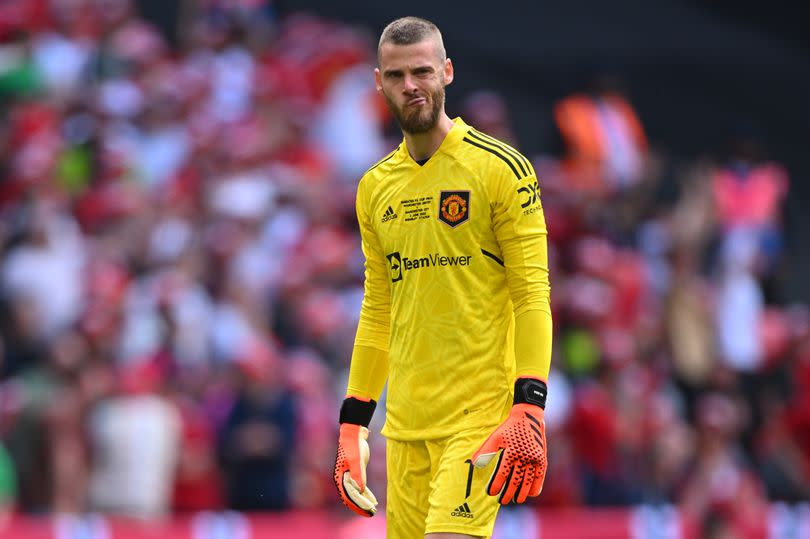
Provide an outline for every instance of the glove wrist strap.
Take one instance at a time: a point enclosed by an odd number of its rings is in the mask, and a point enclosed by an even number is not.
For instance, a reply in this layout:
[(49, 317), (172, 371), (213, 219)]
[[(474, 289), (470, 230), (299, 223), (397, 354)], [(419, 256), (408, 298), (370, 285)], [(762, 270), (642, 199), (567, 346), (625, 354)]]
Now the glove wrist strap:
[(525, 403), (536, 405), (545, 410), (547, 393), (548, 391), (546, 383), (541, 380), (532, 378), (519, 378), (515, 381), (514, 392), (514, 398), (513, 405)]
[(376, 403), (373, 399), (366, 401), (353, 397), (347, 397), (343, 402), (340, 412), (339, 422), (359, 425), (368, 427), (376, 407)]

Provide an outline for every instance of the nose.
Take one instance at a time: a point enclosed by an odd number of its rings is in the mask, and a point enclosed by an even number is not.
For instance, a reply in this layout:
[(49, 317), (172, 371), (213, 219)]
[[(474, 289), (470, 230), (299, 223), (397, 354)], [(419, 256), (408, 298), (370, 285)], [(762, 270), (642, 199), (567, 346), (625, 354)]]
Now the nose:
[(409, 94), (413, 93), (418, 89), (415, 83), (415, 79), (411, 76), (406, 74), (404, 78), (403, 92)]

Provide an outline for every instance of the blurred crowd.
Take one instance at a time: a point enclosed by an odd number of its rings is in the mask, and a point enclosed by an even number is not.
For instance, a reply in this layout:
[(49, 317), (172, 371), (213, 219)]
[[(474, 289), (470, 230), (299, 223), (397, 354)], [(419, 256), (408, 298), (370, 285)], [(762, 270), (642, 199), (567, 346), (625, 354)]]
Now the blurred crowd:
[[(139, 16), (129, 0), (12, 0), (0, 6), (0, 508), (33, 513), (99, 511), (143, 517), (206, 509), (273, 510), (334, 507), (337, 501), (331, 482), (338, 412), (362, 297), (363, 260), (354, 216), (354, 192), (359, 175), (395, 145), (399, 136), (372, 84), (374, 36), (312, 15), (279, 18), (268, 2), (193, 1), (176, 44)], [(784, 305), (782, 207), (790, 182), (784, 167), (769, 161), (758, 141), (742, 132), (725, 154), (684, 162), (655, 147), (619, 81), (603, 77), (553, 106), (557, 143), (532, 158), (538, 171), (549, 233), (555, 337), (548, 411), (550, 469), (540, 506), (584, 506), (671, 503), (710, 525), (753, 534), (768, 500), (800, 501), (810, 498), (810, 311), (803, 305)], [(459, 112), (469, 124), (517, 145), (504, 101), (485, 91), (464, 97)], [(384, 484), (384, 439), (373, 438), (370, 484)]]

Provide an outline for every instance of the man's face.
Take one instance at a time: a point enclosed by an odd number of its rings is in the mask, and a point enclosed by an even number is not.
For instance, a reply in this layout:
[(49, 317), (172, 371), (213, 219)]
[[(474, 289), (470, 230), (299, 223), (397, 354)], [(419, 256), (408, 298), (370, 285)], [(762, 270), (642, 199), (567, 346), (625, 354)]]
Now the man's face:
[(380, 49), (379, 60), (380, 66), (375, 71), (377, 89), (384, 97), (403, 131), (413, 134), (425, 133), (435, 126), (444, 106), (444, 87), (453, 80), (453, 68), (449, 59), (441, 60), (435, 40), (430, 39), (409, 45), (397, 45), (385, 42)]

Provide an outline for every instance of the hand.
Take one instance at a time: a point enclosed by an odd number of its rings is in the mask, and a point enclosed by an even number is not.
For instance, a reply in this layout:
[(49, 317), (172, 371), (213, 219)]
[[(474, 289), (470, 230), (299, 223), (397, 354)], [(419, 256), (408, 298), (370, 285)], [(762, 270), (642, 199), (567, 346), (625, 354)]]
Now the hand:
[(368, 435), (368, 430), (365, 426), (347, 423), (341, 423), (337, 454), (334, 474), (334, 481), (342, 501), (347, 507), (361, 516), (370, 517), (377, 513), (377, 499), (366, 484), (366, 468), (370, 454), (367, 441)]
[(538, 496), (542, 489), (547, 467), (546, 443), (544, 419), (544, 409), (535, 404), (519, 403), (513, 406), (507, 418), (472, 456), (472, 462), (477, 467), (485, 467), (498, 452), (503, 450), (487, 487), (487, 493), (492, 496), (500, 494), (499, 502), (504, 505), (514, 501), (521, 504), (530, 496)]

